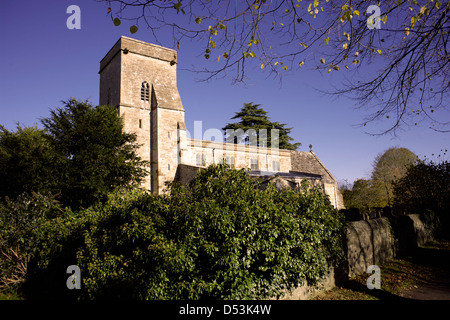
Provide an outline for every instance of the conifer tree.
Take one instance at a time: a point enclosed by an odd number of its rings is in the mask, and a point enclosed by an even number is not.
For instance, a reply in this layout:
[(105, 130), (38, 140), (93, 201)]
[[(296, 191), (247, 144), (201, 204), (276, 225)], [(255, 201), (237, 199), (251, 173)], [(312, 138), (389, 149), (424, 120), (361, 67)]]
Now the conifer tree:
[(280, 149), (295, 150), (302, 144), (300, 143), (290, 143), (294, 139), (289, 136), (292, 128), (285, 128), (286, 124), (282, 124), (278, 122), (272, 122), (267, 115), (269, 113), (261, 108), (261, 104), (245, 103), (244, 104), (240, 111), (235, 113), (235, 115), (230, 119), (240, 119), (240, 122), (229, 123), (221, 129), (225, 131), (226, 141), (232, 143), (243, 143), (258, 146), (277, 147), (277, 144)]

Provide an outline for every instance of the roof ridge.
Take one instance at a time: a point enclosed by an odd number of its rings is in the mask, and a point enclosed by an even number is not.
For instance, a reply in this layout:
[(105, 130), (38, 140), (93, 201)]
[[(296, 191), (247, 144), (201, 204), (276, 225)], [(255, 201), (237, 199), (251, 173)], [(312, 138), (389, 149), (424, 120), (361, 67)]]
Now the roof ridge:
[(335, 178), (331, 173), (321, 161), (318, 157), (314, 152), (314, 151), (311, 150), (309, 153), (311, 153), (314, 157), (324, 169), (330, 176), (334, 181), (336, 184), (337, 182)]

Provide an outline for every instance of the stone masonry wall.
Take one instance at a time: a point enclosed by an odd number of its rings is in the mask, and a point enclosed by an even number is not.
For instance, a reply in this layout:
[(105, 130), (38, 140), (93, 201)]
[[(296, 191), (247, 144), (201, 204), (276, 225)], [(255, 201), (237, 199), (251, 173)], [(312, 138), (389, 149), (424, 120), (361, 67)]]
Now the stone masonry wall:
[(201, 155), (205, 162), (200, 166), (207, 165), (214, 163), (218, 163), (227, 157), (233, 156), (235, 168), (250, 168), (250, 159), (257, 159), (259, 170), (270, 171), (274, 170), (273, 165), (273, 161), (278, 161), (279, 165), (279, 171), (285, 172), (289, 172), (291, 165), (290, 153), (285, 150), (275, 150), (250, 146), (245, 145), (219, 142), (190, 139), (187, 139), (187, 144), (186, 151), (180, 162), (188, 165), (199, 166), (199, 163), (197, 163), (197, 155)]
[(367, 267), (371, 265), (380, 265), (402, 254), (409, 253), (419, 246), (432, 239), (431, 231), (426, 226), (417, 213), (400, 217), (397, 224), (394, 227), (387, 218), (379, 218), (366, 221), (346, 222), (347, 231), (346, 236), (346, 255), (345, 266), (335, 269), (331, 268), (329, 272), (326, 276), (318, 285), (313, 287), (306, 284), (297, 288), (281, 299), (285, 300), (302, 300), (309, 299), (320, 291), (332, 289), (338, 282), (358, 275), (366, 274)]
[(392, 228), (387, 218), (373, 219), (375, 220), (347, 222), (347, 253), (348, 273), (349, 277), (365, 273), (369, 265), (379, 265), (391, 259), (395, 256), (395, 240)]

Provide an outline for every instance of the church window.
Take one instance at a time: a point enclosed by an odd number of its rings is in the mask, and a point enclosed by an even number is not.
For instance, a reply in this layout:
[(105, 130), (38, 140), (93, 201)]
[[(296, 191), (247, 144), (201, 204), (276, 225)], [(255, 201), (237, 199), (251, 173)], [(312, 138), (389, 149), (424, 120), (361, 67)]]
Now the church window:
[(258, 170), (258, 162), (256, 158), (252, 158), (251, 160), (250, 158), (250, 166), (251, 170)]
[(276, 172), (279, 172), (280, 170), (279, 161), (274, 161), (276, 160), (272, 161), (272, 170)]
[(196, 165), (198, 166), (202, 166), (202, 155), (200, 154), (196, 154)]
[(141, 85), (141, 100), (144, 101), (149, 101), (149, 85), (145, 80)]
[(226, 162), (230, 167), (230, 168), (234, 169), (235, 168), (235, 164), (234, 157), (232, 156), (227, 156), (226, 158)]
[(204, 166), (206, 163), (206, 159), (205, 155), (201, 153), (197, 153), (196, 156), (196, 165), (199, 166)]
[(139, 119), (139, 128), (142, 128), (142, 121), (143, 120)]

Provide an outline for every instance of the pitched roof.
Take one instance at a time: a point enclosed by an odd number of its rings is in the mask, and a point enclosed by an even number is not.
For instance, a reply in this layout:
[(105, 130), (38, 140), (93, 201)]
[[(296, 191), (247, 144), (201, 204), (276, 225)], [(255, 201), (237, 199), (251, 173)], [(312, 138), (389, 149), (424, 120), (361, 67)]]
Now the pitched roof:
[(304, 151), (291, 151), (291, 163), (292, 171), (305, 173), (319, 175), (323, 176), (324, 180), (329, 183), (334, 183), (335, 179), (315, 154), (313, 151), (308, 152)]

